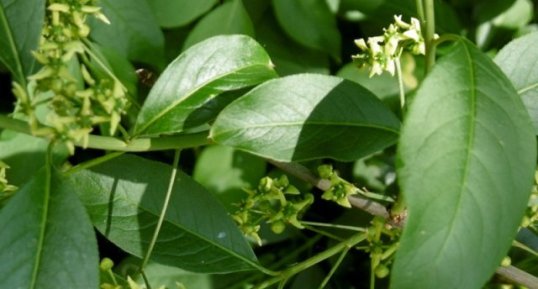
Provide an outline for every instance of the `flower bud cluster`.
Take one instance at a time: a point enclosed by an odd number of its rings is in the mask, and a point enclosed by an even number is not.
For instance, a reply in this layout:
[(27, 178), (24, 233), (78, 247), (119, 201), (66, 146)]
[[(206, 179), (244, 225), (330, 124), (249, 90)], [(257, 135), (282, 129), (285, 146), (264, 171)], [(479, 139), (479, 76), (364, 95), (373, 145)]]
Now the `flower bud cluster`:
[(9, 184), (7, 179), (6, 178), (6, 170), (10, 167), (5, 163), (1, 161), (0, 162), (0, 207), (2, 207), (5, 203), (14, 193), (18, 188), (15, 186)]
[(372, 225), (368, 228), (367, 239), (369, 245), (366, 251), (370, 253), (371, 267), (377, 278), (384, 278), (388, 276), (390, 272), (390, 266), (394, 258), (394, 254), (398, 248), (399, 230), (387, 225), (385, 219), (380, 217), (375, 217), (372, 221)]
[(350, 196), (358, 193), (358, 189), (352, 184), (338, 176), (331, 165), (322, 165), (318, 167), (318, 172), (319, 176), (323, 179), (329, 180), (331, 185), (329, 189), (325, 191), (322, 195), (322, 199), (333, 201), (342, 206), (348, 208), (352, 208), (348, 198)]
[(307, 208), (313, 203), (314, 199), (313, 194), (306, 194), (303, 198), (296, 187), (290, 184), (288, 179), (284, 174), (279, 178), (273, 178), (265, 177), (261, 179), (257, 189), (252, 191), (247, 190), (248, 197), (239, 205), (239, 209), (232, 216), (244, 234), (254, 239), (261, 245), (261, 240), (258, 234), (261, 222), (266, 222), (271, 225), (271, 229), (274, 233), (278, 234), (282, 233), (288, 224), (300, 229), (304, 228), (299, 221), (299, 219)]
[[(116, 79), (108, 76), (104, 76), (92, 62), (84, 42), (90, 33), (90, 29), (86, 21), (90, 15), (106, 23), (110, 23), (95, 4), (96, 0), (48, 0), (45, 21), (37, 51), (33, 51), (33, 56), (42, 67), (39, 71), (29, 77), (29, 84), (26, 89), (15, 83), (12, 89), (18, 100), (18, 109), (28, 116), (28, 120), (34, 134), (49, 136), (65, 143), (72, 153), (74, 149), (74, 142), (87, 143), (88, 136), (95, 125), (108, 124), (110, 134), (114, 133), (128, 104), (125, 87)], [(40, 118), (36, 112), (37, 106), (46, 103), (46, 114), (45, 118)]]
[(396, 23), (390, 24), (388, 28), (384, 28), (384, 33), (380, 36), (369, 37), (367, 40), (361, 39), (355, 40), (355, 43), (362, 52), (352, 57), (359, 67), (370, 67), (370, 77), (376, 75), (380, 75), (385, 71), (389, 72), (393, 76), (396, 69), (396, 63), (403, 51), (407, 51), (415, 55), (425, 54), (425, 42), (421, 32), (421, 28), (419, 20), (415, 18), (411, 18), (411, 23), (407, 23), (402, 20), (400, 15), (394, 17)]

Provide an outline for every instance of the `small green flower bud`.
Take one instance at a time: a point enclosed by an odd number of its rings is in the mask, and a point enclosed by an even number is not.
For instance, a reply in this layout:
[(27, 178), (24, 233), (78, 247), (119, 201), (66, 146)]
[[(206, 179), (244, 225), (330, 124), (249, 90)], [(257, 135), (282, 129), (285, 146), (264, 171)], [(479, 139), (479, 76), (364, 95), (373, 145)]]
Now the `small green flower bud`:
[(113, 261), (111, 259), (107, 258), (103, 258), (101, 262), (100, 263), (100, 269), (103, 271), (108, 271), (112, 269), (114, 265)]
[(284, 231), (286, 226), (284, 222), (280, 221), (278, 221), (271, 224), (271, 230), (276, 234), (280, 234)]
[(332, 166), (333, 165), (327, 164), (329, 165), (322, 165), (318, 167), (318, 173), (321, 178), (326, 179), (330, 179), (331, 177), (334, 173)]
[(380, 278), (381, 279), (387, 277), (390, 272), (389, 268), (386, 266), (382, 264), (379, 264), (375, 269), (375, 273), (376, 277)]
[(507, 257), (504, 257), (501, 263), (501, 266), (506, 267), (510, 266), (511, 264), (511, 258), (509, 256), (505, 256)]

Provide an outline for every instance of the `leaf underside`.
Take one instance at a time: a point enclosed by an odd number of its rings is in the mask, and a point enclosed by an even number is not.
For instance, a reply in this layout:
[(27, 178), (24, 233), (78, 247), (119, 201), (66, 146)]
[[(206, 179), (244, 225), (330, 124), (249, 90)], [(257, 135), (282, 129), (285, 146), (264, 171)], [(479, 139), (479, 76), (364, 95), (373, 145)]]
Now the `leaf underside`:
[(498, 266), (508, 250), (518, 227), (530, 193), (536, 156), (536, 145), (532, 124), (522, 103), (511, 83), (491, 60), (466, 40), (459, 40), (451, 51), (438, 62), (418, 91), (403, 128), (398, 152), (400, 161), (398, 170), (400, 183), (408, 208), (408, 217), (393, 269), (391, 288), (397, 289), (462, 288), (481, 288)]

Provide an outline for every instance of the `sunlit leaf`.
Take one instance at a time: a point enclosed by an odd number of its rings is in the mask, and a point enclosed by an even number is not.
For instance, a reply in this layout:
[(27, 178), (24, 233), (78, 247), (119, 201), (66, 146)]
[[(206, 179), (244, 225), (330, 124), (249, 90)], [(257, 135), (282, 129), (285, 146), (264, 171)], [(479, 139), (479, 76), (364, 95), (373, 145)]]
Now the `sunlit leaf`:
[(149, 135), (164, 134), (181, 132), (185, 129), (203, 124), (198, 119), (197, 114), (205, 110), (204, 106), (209, 103), (222, 92), (236, 90), (254, 85), (276, 76), (269, 57), (263, 48), (250, 37), (241, 35), (234, 35), (230, 36), (219, 36), (208, 39), (192, 47), (186, 51), (170, 64), (152, 88), (139, 114), (136, 129), (136, 134)]
[[(95, 227), (112, 242), (130, 254), (142, 258), (146, 253), (162, 208), (171, 172), (171, 166), (130, 155), (125, 155), (88, 170), (82, 171), (70, 177), (89, 213)], [(175, 266), (194, 272), (202, 272), (221, 273), (252, 269), (257, 260), (250, 247), (220, 203), (200, 185), (179, 171), (174, 185), (172, 195), (162, 228), (150, 259), (165, 264)]]
[(311, 74), (299, 74), (265, 82), (229, 105), (221, 112), (213, 124), (210, 137), (218, 143), (230, 146), (265, 157), (283, 161), (296, 161), (327, 157), (342, 160), (354, 160), (394, 144), (398, 136), (399, 122), (395, 115), (378, 100), (372, 93), (355, 83), (336, 77)]
[(536, 143), (531, 121), (516, 91), (510, 82), (488, 56), (482, 53), (468, 41), (463, 39), (458, 41), (453, 49), (438, 62), (419, 89), (410, 109), (402, 131), (399, 149), (400, 166), (398, 170), (399, 180), (408, 208), (408, 217), (393, 269), (391, 289), (431, 289), (481, 288), (494, 272), (507, 252), (518, 228), (530, 194), (536, 159)]

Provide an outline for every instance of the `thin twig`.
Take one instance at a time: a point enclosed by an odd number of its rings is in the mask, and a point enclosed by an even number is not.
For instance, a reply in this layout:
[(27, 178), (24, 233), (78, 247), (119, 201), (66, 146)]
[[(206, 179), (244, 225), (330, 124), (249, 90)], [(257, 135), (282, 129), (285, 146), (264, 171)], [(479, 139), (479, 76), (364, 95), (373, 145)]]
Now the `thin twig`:
[(502, 279), (510, 282), (514, 284), (522, 285), (530, 289), (538, 289), (538, 278), (516, 267), (512, 266), (501, 266), (496, 270), (496, 274), (502, 277)]
[[(322, 179), (313, 174), (309, 169), (297, 163), (288, 163), (271, 160), (267, 160), (272, 164), (284, 171), (296, 177), (313, 185), (322, 191), (326, 191), (330, 189), (331, 184), (329, 180)], [(386, 207), (379, 203), (369, 199), (358, 196), (351, 196), (347, 198), (352, 206), (367, 212), (372, 215), (382, 217), (389, 220), (390, 215)]]
[[(403, 213), (396, 216), (391, 216), (388, 209), (380, 203), (358, 196), (350, 196), (349, 200), (352, 206), (362, 210), (374, 216), (379, 216), (387, 219), (390, 224), (399, 228), (403, 228), (407, 216), (405, 210)], [(311, 184), (324, 191), (330, 189), (330, 183), (326, 180), (321, 179), (312, 173), (308, 168), (296, 163), (287, 163), (271, 160), (267, 160), (271, 163), (285, 172)], [(502, 279), (515, 284), (519, 284), (527, 287), (530, 289), (538, 289), (538, 278), (522, 270), (512, 266), (505, 267), (501, 266), (496, 270), (496, 274), (499, 275)]]

